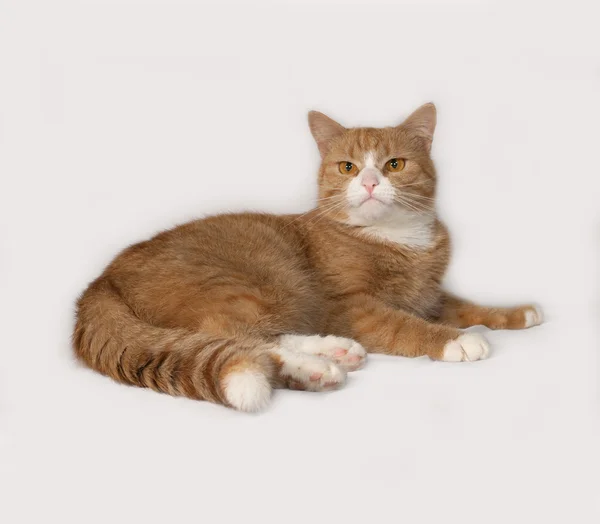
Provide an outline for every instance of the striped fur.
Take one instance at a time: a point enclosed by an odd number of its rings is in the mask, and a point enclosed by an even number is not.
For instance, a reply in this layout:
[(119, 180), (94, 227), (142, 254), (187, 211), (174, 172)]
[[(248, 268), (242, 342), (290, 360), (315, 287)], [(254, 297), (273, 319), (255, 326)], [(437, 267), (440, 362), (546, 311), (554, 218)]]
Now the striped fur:
[(225, 377), (241, 370), (251, 370), (263, 375), (269, 384), (276, 384), (275, 375), (276, 365), (269, 352), (273, 345), (247, 337), (219, 337), (191, 331), (184, 328), (168, 328), (153, 326), (139, 319), (125, 303), (108, 278), (102, 278), (91, 285), (78, 303), (79, 314), (73, 337), (73, 343), (77, 356), (91, 368), (122, 383), (149, 388), (159, 392), (230, 405), (223, 383)]

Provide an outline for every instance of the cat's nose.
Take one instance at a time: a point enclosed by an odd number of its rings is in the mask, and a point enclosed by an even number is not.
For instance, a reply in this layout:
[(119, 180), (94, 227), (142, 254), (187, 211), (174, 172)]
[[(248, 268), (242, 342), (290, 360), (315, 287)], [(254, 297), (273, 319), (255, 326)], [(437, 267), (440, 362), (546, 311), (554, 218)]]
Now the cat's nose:
[(373, 195), (372, 194), (376, 186), (380, 184), (376, 181), (374, 180), (370, 180), (368, 181), (364, 181), (362, 185), (367, 191), (369, 195)]

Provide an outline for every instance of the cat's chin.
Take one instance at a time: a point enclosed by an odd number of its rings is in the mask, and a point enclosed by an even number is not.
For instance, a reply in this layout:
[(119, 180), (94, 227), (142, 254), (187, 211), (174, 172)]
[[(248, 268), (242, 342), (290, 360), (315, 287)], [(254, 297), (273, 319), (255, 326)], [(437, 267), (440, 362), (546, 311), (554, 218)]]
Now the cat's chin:
[(381, 220), (383, 220), (393, 212), (394, 204), (387, 204), (379, 200), (373, 199), (369, 199), (357, 207), (351, 208), (348, 211), (348, 223), (352, 225), (366, 226), (371, 225)]

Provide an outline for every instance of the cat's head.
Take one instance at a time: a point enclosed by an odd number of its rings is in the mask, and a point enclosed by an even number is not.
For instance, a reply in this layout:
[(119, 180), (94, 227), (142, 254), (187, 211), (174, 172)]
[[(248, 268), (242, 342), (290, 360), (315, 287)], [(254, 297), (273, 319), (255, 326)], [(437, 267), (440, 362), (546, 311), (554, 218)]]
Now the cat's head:
[(329, 218), (353, 225), (367, 226), (392, 220), (398, 215), (410, 213), (429, 213), (433, 212), (436, 176), (430, 153), (436, 121), (436, 112), (434, 104), (425, 104), (412, 113), (403, 123), (395, 127), (377, 128), (346, 128), (320, 112), (313, 111), (309, 112), (309, 126), (318, 146), (322, 160), (319, 176), (319, 195), (318, 206)]

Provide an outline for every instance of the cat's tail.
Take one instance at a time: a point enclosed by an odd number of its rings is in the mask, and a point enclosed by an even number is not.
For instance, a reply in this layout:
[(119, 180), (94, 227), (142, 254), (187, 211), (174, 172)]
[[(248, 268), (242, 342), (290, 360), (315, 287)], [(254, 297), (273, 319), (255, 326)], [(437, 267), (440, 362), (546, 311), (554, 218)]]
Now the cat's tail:
[(270, 355), (268, 342), (248, 338), (219, 338), (183, 329), (173, 329), (154, 326), (140, 319), (121, 297), (117, 290), (105, 276), (90, 285), (78, 300), (76, 324), (72, 338), (73, 348), (78, 358), (91, 368), (119, 382), (153, 389), (160, 392), (223, 404), (245, 411), (258, 411), (269, 402), (276, 379), (276, 364)]

